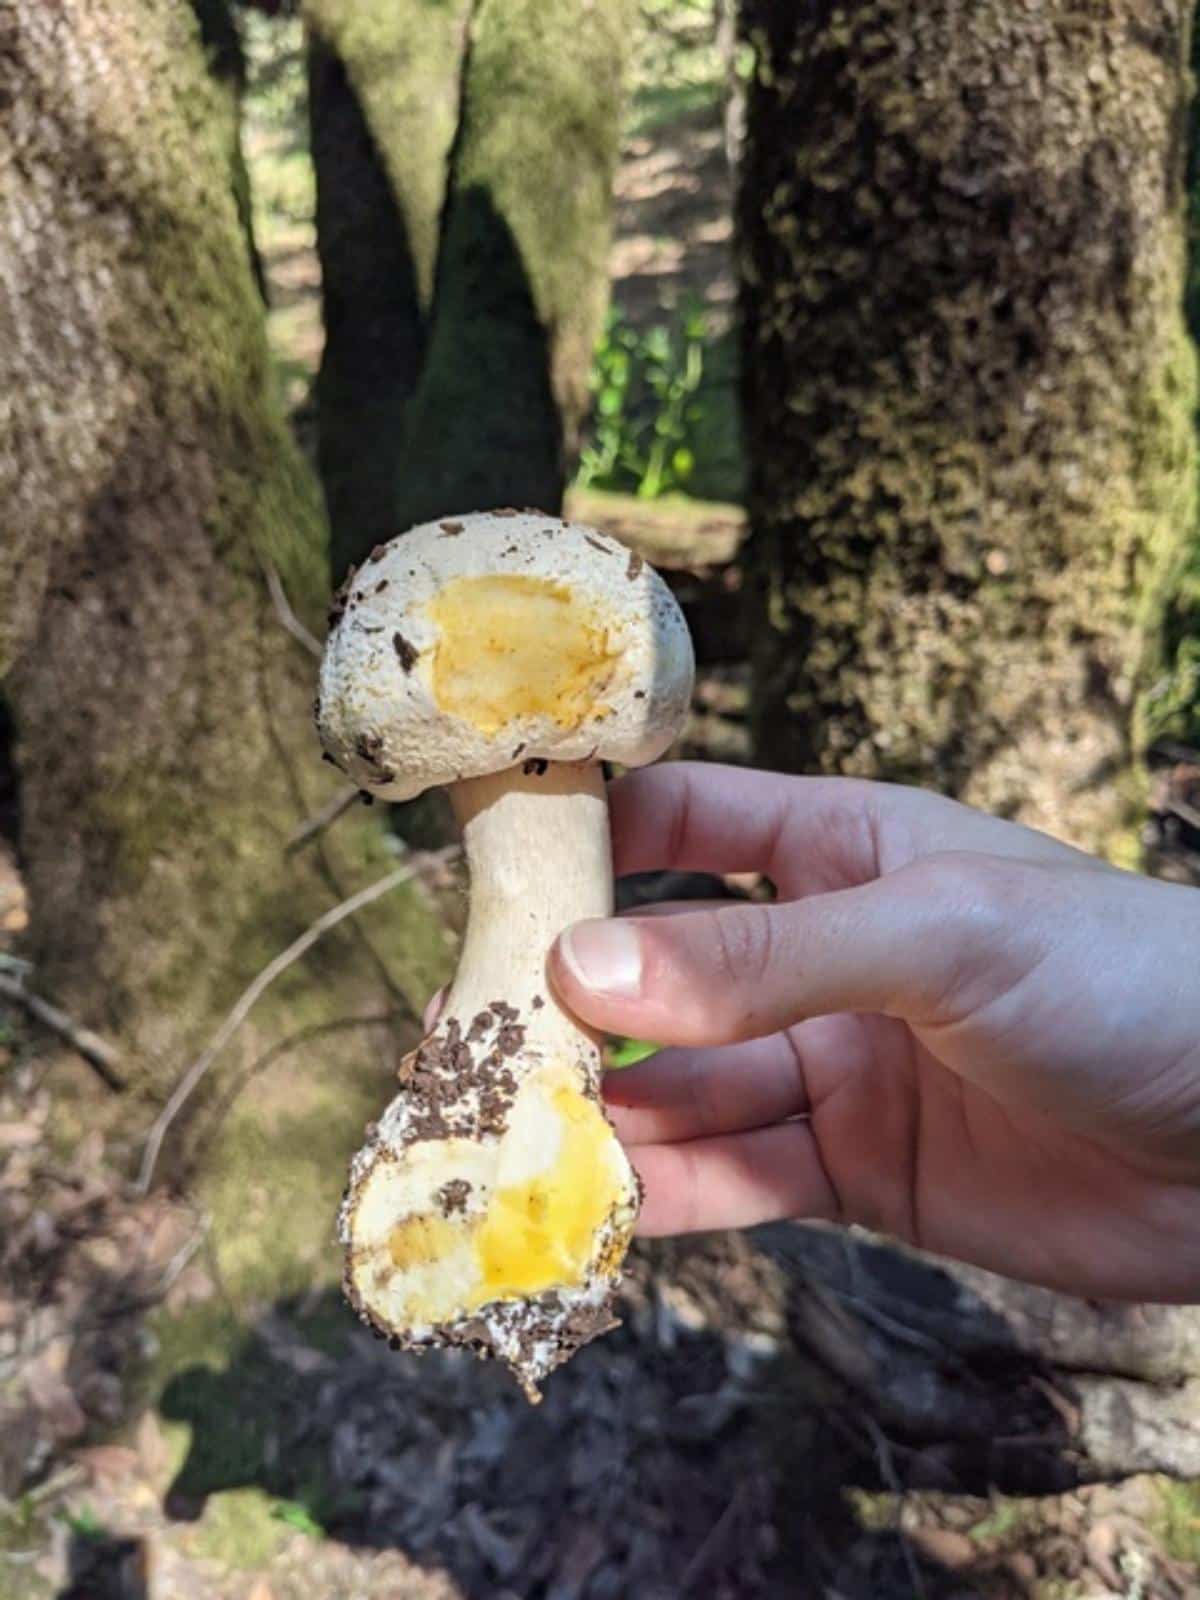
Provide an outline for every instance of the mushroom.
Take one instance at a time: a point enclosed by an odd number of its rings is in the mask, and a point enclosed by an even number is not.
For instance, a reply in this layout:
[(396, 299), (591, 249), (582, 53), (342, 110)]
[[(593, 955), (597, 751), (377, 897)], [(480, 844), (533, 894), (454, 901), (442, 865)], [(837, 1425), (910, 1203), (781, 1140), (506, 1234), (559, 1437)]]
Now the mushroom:
[(396, 802), (445, 784), (461, 826), (472, 894), (460, 962), (436, 1027), (400, 1067), (401, 1087), (353, 1161), (339, 1220), (349, 1300), (365, 1321), (401, 1347), (464, 1346), (507, 1362), (532, 1400), (542, 1377), (613, 1323), (612, 1305), (640, 1201), (639, 1182), (602, 1108), (600, 1042), (559, 1006), (545, 976), (552, 941), (572, 922), (613, 912), (612, 862), (602, 760), (636, 767), (660, 756), (679, 732), (689, 703), (694, 662), (686, 626), (668, 586), (637, 555), (591, 529), (533, 512), (495, 512), (430, 523), (376, 548), (336, 601), (321, 670), (317, 721), (324, 750), (364, 791)]

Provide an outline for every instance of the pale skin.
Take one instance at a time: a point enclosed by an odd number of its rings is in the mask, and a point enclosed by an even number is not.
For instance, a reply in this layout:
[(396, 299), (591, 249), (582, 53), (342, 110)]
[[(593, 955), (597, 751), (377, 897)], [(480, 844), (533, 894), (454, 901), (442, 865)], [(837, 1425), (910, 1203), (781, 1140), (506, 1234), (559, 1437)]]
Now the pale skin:
[(1085, 1297), (1200, 1302), (1200, 892), (1126, 874), (1040, 834), (915, 790), (848, 780), (803, 779), (680, 763), (631, 774), (610, 787), (617, 872), (664, 868), (764, 873), (777, 888), (776, 903), (674, 908), (575, 925), (552, 949), (549, 974), (561, 999), (588, 1025), (674, 1047), (607, 1080), (607, 1105), (647, 1188), (640, 1231), (655, 1236), (799, 1217), (859, 1223), (945, 1255)]

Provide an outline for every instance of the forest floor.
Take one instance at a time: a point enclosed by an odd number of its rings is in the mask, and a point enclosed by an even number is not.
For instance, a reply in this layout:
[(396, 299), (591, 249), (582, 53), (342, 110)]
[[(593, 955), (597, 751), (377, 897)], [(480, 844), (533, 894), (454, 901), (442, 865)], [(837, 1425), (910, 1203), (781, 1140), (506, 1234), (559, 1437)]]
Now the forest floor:
[[(137, 1198), (115, 1180), (98, 1135), (70, 1152), (48, 1151), (42, 1136), (50, 1089), (45, 1041), (18, 1016), (0, 1013), (0, 1600), (624, 1600), (793, 1600), (1183, 1600), (1200, 1594), (1200, 1489), (1146, 1480), (1034, 1501), (843, 1491), (838, 1447), (813, 1433), (788, 1378), (787, 1285), (766, 1229), (759, 1235), (639, 1247), (622, 1308), (624, 1325), (553, 1376), (543, 1406), (531, 1410), (501, 1374), (462, 1357), (397, 1358), (362, 1332), (329, 1290), (288, 1306), (267, 1306), (252, 1333), (214, 1362), (204, 1332), (222, 1320), (222, 1296), (204, 1248), (203, 1219), (165, 1197)], [(635, 107), (621, 165), (613, 265), (617, 305), (642, 330), (694, 297), (712, 317), (714, 383), (732, 385), (729, 190), (718, 104), (700, 74)], [(742, 512), (726, 498), (698, 504), (577, 494), (574, 506), (664, 568), (687, 610), (702, 666), (682, 753), (735, 762), (748, 759), (746, 654), (734, 620)], [(303, 412), (320, 349), (319, 281), (311, 223), (311, 173), (293, 121), (281, 114), (251, 124), (249, 137), (280, 382), (292, 408)], [(1148, 838), (1158, 871), (1200, 882), (1200, 758), (1182, 748), (1161, 753)], [(0, 847), (0, 956), (18, 940), (26, 916), (19, 873)], [(130, 1403), (166, 1364), (176, 1374), (149, 1409)], [(190, 1363), (169, 1347), (185, 1325), (196, 1348)], [(736, 448), (720, 481), (736, 482)]]

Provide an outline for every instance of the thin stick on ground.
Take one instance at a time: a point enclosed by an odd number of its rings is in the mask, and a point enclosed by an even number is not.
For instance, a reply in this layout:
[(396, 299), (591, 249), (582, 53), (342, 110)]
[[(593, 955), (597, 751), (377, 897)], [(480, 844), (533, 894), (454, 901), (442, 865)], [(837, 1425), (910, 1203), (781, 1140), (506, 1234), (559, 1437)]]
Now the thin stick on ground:
[(42, 1025), (66, 1042), (88, 1063), (109, 1088), (119, 1092), (126, 1088), (126, 1081), (118, 1069), (119, 1056), (114, 1048), (92, 1031), (76, 1024), (67, 1014), (28, 990), (21, 979), (0, 974), (0, 998), (17, 1003)]
[(682, 1596), (688, 1594), (698, 1580), (708, 1576), (709, 1559), (719, 1554), (722, 1545), (740, 1510), (743, 1486), (739, 1484), (734, 1490), (729, 1501), (715, 1523), (710, 1528), (691, 1557), (680, 1580), (679, 1591)]
[(138, 1194), (148, 1192), (165, 1136), (182, 1109), (216, 1059), (269, 986), (316, 943), (331, 928), (433, 864), (443, 864), (458, 853), (457, 845), (435, 852), (424, 853), (331, 908), (263, 969), (244, 991), (204, 1051), (186, 1071), (150, 1129), (145, 1145), (136, 1185)]
[(325, 806), (298, 827), (286, 842), (285, 852), (291, 855), (330, 826), (349, 810), (360, 799), (360, 791), (352, 787), (335, 794)]
[(264, 572), (269, 593), (278, 617), (283, 626), (310, 654), (319, 659), (322, 654), (322, 645), (300, 620), (290, 605), (277, 570), (271, 564), (264, 564)]

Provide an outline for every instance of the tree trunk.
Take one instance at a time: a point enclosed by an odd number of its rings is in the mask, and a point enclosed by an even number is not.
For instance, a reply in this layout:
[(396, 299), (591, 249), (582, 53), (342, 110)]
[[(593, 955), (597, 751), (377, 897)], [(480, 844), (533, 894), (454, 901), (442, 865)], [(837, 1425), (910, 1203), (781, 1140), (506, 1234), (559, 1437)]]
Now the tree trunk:
[(917, 8), (886, 0), (846, 9), (826, 0), (800, 7), (744, 0), (746, 32), (758, 52), (741, 193), (748, 439), (752, 463), (750, 572), (762, 617), (754, 660), (758, 755), (770, 765), (922, 782), (1094, 847), (1119, 849), (1135, 803), (1136, 700), (1158, 658), (1164, 603), (1192, 523), (1194, 363), (1182, 316), (1188, 6), (1182, 0), (1012, 7), (1001, 0), (940, 0)]
[[(758, 756), (770, 766), (921, 782), (1100, 849), (1119, 849), (1135, 803), (1136, 698), (1158, 656), (1165, 599), (1192, 526), (1194, 372), (1182, 314), (1187, 7), (1179, 3), (1018, 6), (987, 0), (792, 6), (744, 0), (743, 19), (759, 60), (750, 94), (740, 199), (752, 533), (747, 560), (757, 608), (753, 678)], [(1200, 1312), (1086, 1304), (862, 1241), (813, 1231), (794, 1252), (794, 1326), (819, 1402), (862, 1434), (864, 1474), (944, 1487), (1043, 1490), (1146, 1470), (1200, 1474)]]
[[(622, 75), (631, 13), (627, 0), (486, 0), (393, 6), (378, 0), (308, 0), (306, 11), (315, 39), (312, 110), (328, 335), (321, 380), (321, 459), (333, 524), (335, 573), (363, 557), (379, 535), (446, 512), (528, 503), (557, 511), (588, 403), (587, 376), (607, 293), (607, 262)], [(356, 353), (373, 340), (378, 359), (364, 364)], [(352, 428), (343, 418), (362, 414), (363, 426)]]
[(456, 130), (470, 0), (407, 0), (371, 5), (359, 0), (308, 0), (310, 130), (317, 185), (317, 234), (322, 276), (325, 341), (316, 389), (319, 463), (332, 530), (332, 565), (336, 579), (397, 528), (398, 456), (406, 415), (425, 359), (447, 167)]
[[(284, 846), (293, 828), (330, 796), (336, 780), (319, 762), (309, 716), (315, 666), (274, 616), (263, 573), (270, 564), (312, 627), (327, 588), (325, 540), (316, 489), (273, 402), (262, 315), (230, 180), (228, 108), (207, 73), (195, 18), (175, 0), (16, 0), (0, 21), (0, 103), (5, 104), (0, 199), (0, 479), (8, 538), (0, 565), (0, 668), (17, 736), (22, 858), (30, 900), (35, 986), (120, 1047), (132, 1090), (117, 1105), (58, 1073), (64, 1116), (112, 1127), (135, 1155), (150, 1117), (245, 984), (323, 910), (388, 864), (375, 834), (355, 819), (290, 860)], [(305, 1283), (336, 1268), (329, 1232), (344, 1162), (368, 1109), (386, 1098), (384, 1071), (365, 1066), (360, 1034), (352, 1057), (335, 1036), (256, 1082), (225, 1125), (206, 1193), (227, 1285)], [(199, 1105), (286, 1028), (320, 1027), (349, 1012), (421, 998), (439, 970), (440, 942), (418, 897), (400, 891), (377, 918), (346, 925), (285, 977), (205, 1083)], [(384, 959), (372, 955), (385, 920), (397, 930)]]

